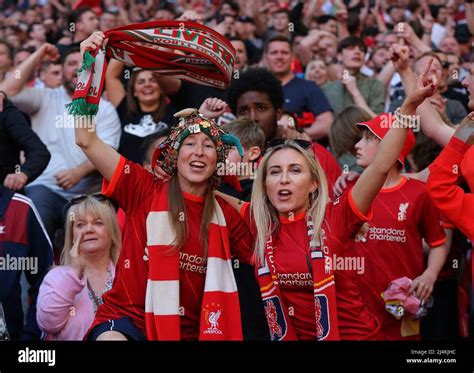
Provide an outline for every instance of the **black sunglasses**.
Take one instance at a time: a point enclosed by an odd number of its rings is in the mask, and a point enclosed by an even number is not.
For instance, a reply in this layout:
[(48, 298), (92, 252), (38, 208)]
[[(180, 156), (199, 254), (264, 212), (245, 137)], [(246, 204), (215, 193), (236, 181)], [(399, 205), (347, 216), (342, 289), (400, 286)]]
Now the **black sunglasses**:
[(266, 143), (266, 148), (267, 150), (274, 147), (286, 144), (287, 143), (295, 143), (299, 146), (304, 149), (308, 149), (312, 147), (312, 142), (306, 140), (296, 139), (288, 140), (290, 139), (273, 139), (275, 140), (271, 140)]
[(89, 197), (93, 198), (99, 202), (103, 202), (107, 201), (117, 212), (118, 208), (118, 207), (116, 203), (104, 195), (100, 193), (94, 193), (96, 194), (83, 195), (79, 195), (74, 197), (68, 201), (64, 208), (64, 216), (66, 217), (68, 211), (72, 206), (80, 203), (87, 199)]

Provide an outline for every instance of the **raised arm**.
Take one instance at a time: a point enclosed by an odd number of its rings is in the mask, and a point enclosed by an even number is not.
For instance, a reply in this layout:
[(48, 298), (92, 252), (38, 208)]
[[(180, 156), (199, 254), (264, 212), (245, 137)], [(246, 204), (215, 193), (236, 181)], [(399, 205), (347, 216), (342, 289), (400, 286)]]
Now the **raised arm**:
[(119, 61), (112, 58), (108, 64), (105, 79), (105, 86), (108, 100), (117, 108), (125, 96), (126, 92), (124, 87), (120, 79), (120, 77), (123, 71), (123, 64)]
[[(427, 100), (416, 108), (416, 112), (420, 117), (421, 129), (426, 136), (436, 141), (440, 145), (444, 147), (447, 144), (454, 133), (454, 129), (446, 124), (441, 117), (438, 112), (430, 102)], [(394, 44), (391, 49), (392, 56), (396, 55), (400, 56), (393, 63), (396, 70), (400, 75), (405, 93), (409, 96), (416, 88), (417, 77), (409, 65), (406, 47)]]
[[(404, 126), (397, 119), (379, 145), (374, 161), (370, 164), (357, 181), (352, 190), (352, 197), (359, 211), (365, 214), (369, 211), (372, 202), (383, 185), (390, 171), (396, 162), (405, 142), (408, 128), (396, 128)], [(400, 114), (410, 116), (415, 115), (417, 106), (427, 97), (431, 96), (434, 92), (435, 86), (428, 77), (421, 75), (417, 82), (417, 89), (406, 98), (400, 109)], [(430, 60), (425, 70), (426, 75), (429, 70), (432, 60)]]
[(5, 92), (7, 96), (11, 97), (17, 95), (24, 87), (33, 74), (36, 67), (43, 61), (47, 59), (54, 60), (58, 58), (59, 54), (56, 47), (48, 43), (45, 43), (18, 66), (12, 74), (0, 84), (0, 90)]
[[(95, 130), (95, 116), (85, 117), (76, 116), (75, 119), (76, 144), (82, 149), (90, 161), (107, 180), (111, 180), (112, 177), (120, 159), (119, 153), (114, 149), (99, 139)], [(93, 33), (90, 37), (81, 43), (81, 54), (83, 55), (85, 51), (92, 51), (101, 47), (104, 41), (104, 34), (98, 31)], [(89, 123), (93, 125), (83, 125), (86, 123)]]

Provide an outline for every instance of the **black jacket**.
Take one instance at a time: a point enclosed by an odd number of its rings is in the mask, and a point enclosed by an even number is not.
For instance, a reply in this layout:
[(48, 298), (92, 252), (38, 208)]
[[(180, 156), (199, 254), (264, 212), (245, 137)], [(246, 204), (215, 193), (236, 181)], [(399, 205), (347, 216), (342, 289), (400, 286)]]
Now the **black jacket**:
[[(28, 183), (32, 181), (38, 177), (48, 165), (50, 158), (50, 154), (48, 150), (37, 135), (31, 128), (22, 113), (9, 101), (5, 99), (3, 111), (0, 114), (0, 184), (3, 184), (4, 179), (8, 174), (18, 172), (18, 168), (28, 176)], [(25, 153), (26, 162), (20, 166), (20, 155), (22, 149)]]
[[(42, 334), (36, 322), (36, 302), (40, 286), (45, 275), (53, 262), (53, 250), (47, 234), (31, 200), (0, 185), (0, 257), (2, 261), (0, 268), (0, 300), (4, 310), (8, 332), (12, 340), (38, 340)], [(21, 296), (22, 292), (21, 283), (21, 275), (23, 271), (30, 286), (28, 293), (29, 303), (25, 324)]]

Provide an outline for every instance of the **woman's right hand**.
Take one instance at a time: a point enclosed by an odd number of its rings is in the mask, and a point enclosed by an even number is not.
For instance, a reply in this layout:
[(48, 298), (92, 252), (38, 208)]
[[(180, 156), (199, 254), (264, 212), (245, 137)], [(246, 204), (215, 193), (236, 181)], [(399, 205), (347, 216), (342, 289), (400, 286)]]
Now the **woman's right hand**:
[(90, 37), (84, 40), (80, 45), (80, 50), (82, 56), (87, 51), (94, 51), (103, 46), (105, 39), (105, 35), (104, 33), (100, 31), (95, 31), (97, 32), (92, 33)]
[(81, 231), (79, 235), (73, 243), (73, 245), (71, 249), (70, 250), (71, 263), (71, 267), (75, 270), (80, 280), (83, 276), (84, 272), (86, 263), (80, 251), (80, 246), (82, 242), (84, 235), (84, 231)]

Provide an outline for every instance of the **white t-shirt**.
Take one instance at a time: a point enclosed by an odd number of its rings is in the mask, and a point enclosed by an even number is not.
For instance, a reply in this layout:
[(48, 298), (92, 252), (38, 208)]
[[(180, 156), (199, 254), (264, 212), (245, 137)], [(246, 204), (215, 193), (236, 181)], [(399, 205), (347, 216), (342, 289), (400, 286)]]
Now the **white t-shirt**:
[[(39, 185), (44, 185), (67, 199), (79, 194), (88, 194), (100, 191), (101, 177), (96, 171), (84, 178), (74, 187), (66, 191), (58, 185), (55, 176), (58, 172), (76, 167), (86, 162), (87, 158), (80, 147), (76, 145), (75, 138), (74, 121), (73, 116), (67, 114), (66, 104), (69, 104), (72, 100), (63, 86), (54, 89), (46, 88), (25, 88), (19, 94), (11, 99), (19, 109), (30, 115), (32, 127), (51, 153), (51, 159), (45, 171), (33, 182), (28, 186)], [(99, 138), (107, 144), (118, 149), (121, 131), (120, 121), (117, 112), (111, 103), (103, 99), (99, 103), (99, 109), (96, 119), (96, 131)]]

